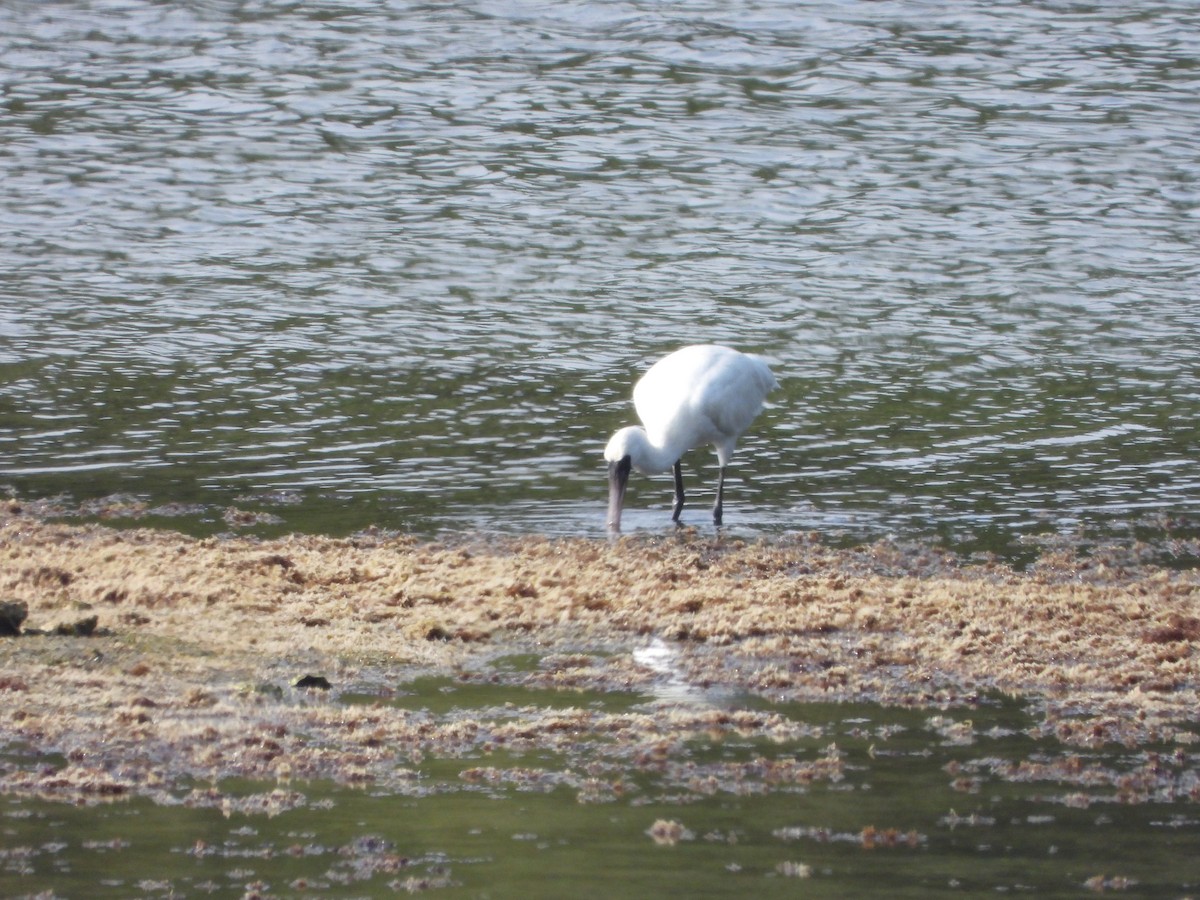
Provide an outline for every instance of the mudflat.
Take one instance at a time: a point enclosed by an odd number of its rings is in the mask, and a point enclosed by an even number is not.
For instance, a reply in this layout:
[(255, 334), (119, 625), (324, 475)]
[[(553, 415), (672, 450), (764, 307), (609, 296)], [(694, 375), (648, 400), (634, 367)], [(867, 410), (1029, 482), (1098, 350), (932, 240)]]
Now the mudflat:
[[(614, 740), (638, 741), (646, 753), (700, 727), (771, 736), (781, 719), (740, 709), (738, 696), (793, 701), (865, 701), (934, 709), (978, 703), (1000, 694), (1023, 698), (1036, 712), (1039, 735), (1077, 746), (1194, 744), (1200, 703), (1200, 573), (1145, 562), (1135, 546), (1086, 555), (1052, 551), (1021, 572), (993, 560), (966, 563), (933, 548), (879, 544), (841, 550), (808, 536), (750, 542), (690, 532), (613, 540), (465, 538), (436, 543), (395, 535), (192, 538), (172, 531), (66, 523), (28, 514), (16, 502), (0, 510), (0, 601), (27, 612), (17, 634), (0, 638), (0, 745), (58, 757), (57, 765), (8, 762), (0, 767), (0, 791), (78, 801), (150, 793), (205, 778), (322, 778), (404, 789), (405, 765), (426, 756), (500, 747), (557, 747), (576, 729), (610, 728)], [(542, 690), (658, 696), (650, 708), (633, 714), (562, 703), (509, 716), (502, 725), (462, 717), (434, 722), (370, 697), (386, 698), (407, 682), (432, 676)]]

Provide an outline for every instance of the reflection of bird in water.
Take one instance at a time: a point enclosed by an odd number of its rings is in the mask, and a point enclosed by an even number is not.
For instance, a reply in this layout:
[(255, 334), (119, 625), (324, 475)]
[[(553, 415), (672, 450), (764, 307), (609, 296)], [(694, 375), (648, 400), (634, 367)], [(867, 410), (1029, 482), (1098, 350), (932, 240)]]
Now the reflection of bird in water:
[(711, 443), (716, 450), (720, 467), (713, 516), (715, 524), (722, 524), (724, 478), (737, 441), (761, 410), (766, 396), (778, 383), (763, 359), (721, 346), (693, 345), (675, 351), (654, 364), (636, 384), (632, 393), (636, 410), (644, 426), (628, 426), (614, 433), (605, 450), (610, 482), (608, 528), (619, 531), (624, 496), (631, 468), (648, 475), (673, 470), (675, 482), (673, 520), (678, 522), (684, 503), (680, 458), (690, 448)]

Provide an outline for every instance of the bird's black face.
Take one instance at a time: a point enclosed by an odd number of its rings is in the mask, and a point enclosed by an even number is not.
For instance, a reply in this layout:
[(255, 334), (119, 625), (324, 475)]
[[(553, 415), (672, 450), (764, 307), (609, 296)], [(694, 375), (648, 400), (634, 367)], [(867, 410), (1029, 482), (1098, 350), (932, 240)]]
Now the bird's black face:
[(620, 521), (624, 498), (630, 472), (632, 468), (632, 460), (629, 454), (619, 460), (609, 463), (608, 470), (609, 487), (608, 526), (609, 530), (615, 532), (620, 530)]

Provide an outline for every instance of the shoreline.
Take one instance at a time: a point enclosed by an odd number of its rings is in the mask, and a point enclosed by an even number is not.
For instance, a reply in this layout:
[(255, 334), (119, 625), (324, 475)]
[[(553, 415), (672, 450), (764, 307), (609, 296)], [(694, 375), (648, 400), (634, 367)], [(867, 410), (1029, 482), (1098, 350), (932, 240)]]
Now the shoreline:
[[(661, 740), (708, 726), (770, 736), (778, 717), (739, 711), (738, 696), (774, 702), (871, 703), (933, 710), (1016, 698), (1030, 705), (1037, 735), (1073, 746), (1183, 747), (1200, 741), (1200, 572), (1139, 563), (1134, 553), (1082, 557), (1051, 551), (1022, 573), (993, 562), (966, 565), (940, 550), (880, 544), (836, 550), (807, 537), (751, 543), (681, 531), (665, 537), (628, 536), (612, 542), (534, 537), (429, 542), (384, 535), (191, 538), (172, 531), (58, 523), (26, 514), (13, 505), (0, 509), (0, 600), (27, 603), (26, 635), (0, 638), (7, 662), (0, 676), (0, 749), (63, 759), (62, 766), (18, 760), (0, 764), (0, 792), (82, 802), (163, 792), (203, 777), (264, 779), (319, 778), (405, 791), (402, 771), (411, 759), (479, 749), (469, 715), (434, 725), (386, 703), (346, 703), (342, 694), (387, 697), (408, 680), (428, 676), (585, 696), (673, 696), (637, 713)], [(564, 710), (531, 707), (517, 714), (523, 747), (560, 746)], [(609, 712), (594, 705), (574, 711), (593, 726)], [(71, 632), (71, 624), (96, 616), (95, 630), (86, 637)], [(306, 675), (327, 679), (331, 689), (294, 686)], [(521, 668), (495, 664), (517, 654), (530, 662)]]

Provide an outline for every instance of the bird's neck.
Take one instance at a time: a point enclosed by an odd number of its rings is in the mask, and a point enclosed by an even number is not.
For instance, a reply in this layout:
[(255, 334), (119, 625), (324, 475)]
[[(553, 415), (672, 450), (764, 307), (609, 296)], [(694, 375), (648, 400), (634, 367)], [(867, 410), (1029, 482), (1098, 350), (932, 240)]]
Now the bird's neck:
[(634, 467), (646, 474), (655, 474), (670, 470), (682, 454), (683, 449), (670, 445), (661, 445), (653, 443), (646, 432), (642, 429), (638, 429), (639, 439), (636, 446), (631, 454)]

